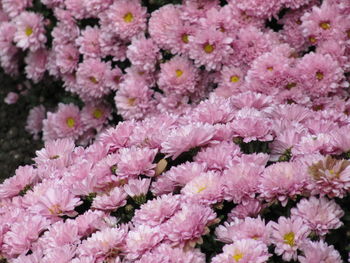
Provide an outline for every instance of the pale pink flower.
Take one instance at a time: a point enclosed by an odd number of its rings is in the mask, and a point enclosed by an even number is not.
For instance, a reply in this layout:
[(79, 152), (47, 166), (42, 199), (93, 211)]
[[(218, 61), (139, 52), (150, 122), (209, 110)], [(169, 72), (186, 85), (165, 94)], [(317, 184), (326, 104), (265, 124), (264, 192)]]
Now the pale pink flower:
[(38, 134), (42, 131), (43, 127), (43, 120), (45, 119), (46, 111), (45, 107), (42, 105), (40, 105), (35, 107), (30, 110), (28, 115), (25, 128), (29, 133), (33, 135), (35, 139), (38, 139)]
[(72, 16), (77, 19), (82, 19), (87, 15), (86, 6), (85, 8), (84, 1), (86, 0), (65, 0), (65, 4), (67, 11), (69, 11)]
[(180, 208), (180, 200), (179, 196), (174, 196), (171, 194), (167, 195), (163, 195), (149, 201), (141, 206), (139, 210), (136, 210), (132, 221), (135, 225), (139, 225), (144, 224), (142, 225), (156, 226), (161, 225), (174, 215)]
[(96, 211), (89, 210), (75, 218), (76, 223), (77, 221), (78, 230), (78, 234), (81, 236), (86, 237), (93, 233), (98, 229), (102, 229), (107, 227), (108, 224), (104, 221), (105, 214), (104, 212), (95, 210)]
[(131, 43), (128, 47), (127, 52), (127, 56), (131, 63), (135, 66), (141, 70), (148, 71), (155, 71), (155, 67), (157, 62), (160, 58), (159, 48), (154, 42), (152, 38), (145, 38), (143, 35), (133, 38)]
[(44, 25), (44, 18), (39, 14), (32, 12), (23, 11), (15, 20), (15, 24), (17, 30), (14, 37), (14, 41), (17, 47), (21, 48), (24, 50), (29, 49), (33, 52), (44, 46), (46, 39)]
[(198, 70), (191, 61), (184, 57), (179, 56), (175, 56), (169, 61), (160, 65), (161, 70), (159, 76), (158, 84), (161, 89), (167, 94), (172, 94), (172, 93), (184, 95), (184, 94), (193, 93), (196, 87), (197, 82), (199, 77)]
[(4, 101), (5, 103), (11, 105), (11, 104), (15, 104), (19, 98), (19, 97), (18, 93), (13, 92), (9, 92), (5, 98)]
[(134, 198), (135, 197), (146, 196), (147, 193), (151, 182), (151, 179), (130, 179), (126, 185), (124, 185), (124, 190), (129, 196)]
[(111, 108), (109, 107), (105, 104), (103, 103), (93, 102), (91, 103), (87, 103), (81, 112), (81, 118), (84, 125), (87, 129), (89, 128), (93, 128), (97, 130), (98, 131), (102, 129), (103, 125), (107, 122), (110, 117), (111, 113)]
[(83, 0), (83, 5), (85, 10), (86, 9), (88, 15), (93, 17), (97, 17), (101, 12), (105, 10), (111, 5), (113, 1), (111, 0)]
[(323, 236), (327, 234), (330, 229), (337, 229), (344, 224), (339, 220), (344, 214), (344, 212), (338, 204), (333, 200), (329, 200), (324, 197), (318, 198), (313, 196), (308, 199), (303, 199), (298, 203), (296, 208), (291, 208), (291, 215), (293, 216), (300, 217), (310, 229), (316, 232), (316, 234)]
[(46, 49), (39, 49), (34, 52), (29, 52), (25, 60), (26, 65), (25, 70), (27, 78), (33, 80), (34, 84), (40, 81), (43, 77), (46, 70), (46, 67), (48, 52)]
[(93, 208), (106, 211), (111, 211), (115, 210), (120, 207), (125, 206), (126, 204), (127, 193), (121, 188), (117, 187), (116, 187), (106, 194), (99, 195), (95, 197), (93, 202), (92, 204), (92, 208)]
[(339, 253), (332, 245), (329, 246), (325, 241), (321, 240), (322, 241), (314, 242), (310, 241), (306, 242), (303, 245), (301, 250), (303, 251), (303, 255), (298, 256), (298, 259), (300, 263), (313, 263), (326, 262), (339, 263), (343, 262)]
[(251, 239), (244, 239), (236, 241), (234, 244), (228, 245), (223, 246), (223, 253), (220, 254), (214, 257), (211, 262), (214, 263), (224, 263), (237, 262), (248, 263), (252, 262), (257, 263), (263, 263), (267, 262), (267, 261), (270, 256), (267, 246), (262, 242)]
[(138, 34), (146, 29), (146, 8), (142, 6), (139, 0), (121, 0), (113, 3), (105, 12), (102, 16), (101, 19), (102, 26), (106, 26), (110, 28), (110, 30), (118, 35), (123, 39), (129, 39), (134, 36)]
[(1, 7), (2, 5), (2, 9), (10, 18), (14, 18), (24, 11), (25, 11), (25, 9), (32, 6), (32, 1), (28, 0), (2, 0)]
[(217, 0), (185, 0), (184, 2), (183, 0), (183, 4), (181, 7), (181, 18), (186, 21), (192, 23), (198, 23), (201, 18), (204, 18), (207, 11), (214, 8), (219, 8), (219, 1)]
[(238, 8), (247, 13), (247, 15), (253, 16), (261, 18), (270, 18), (275, 15), (277, 15), (278, 12), (282, 6), (282, 1), (274, 0), (267, 3), (262, 0), (250, 0), (246, 1), (238, 0), (236, 4)]
[(264, 207), (261, 203), (261, 202), (255, 199), (251, 200), (250, 200), (245, 203), (242, 203), (238, 205), (234, 208), (231, 211), (228, 215), (228, 221), (232, 221), (235, 218), (243, 219), (246, 217), (256, 217), (261, 211)]
[(290, 198), (296, 198), (297, 195), (301, 195), (306, 189), (307, 184), (308, 180), (307, 174), (303, 171), (303, 167), (297, 163), (287, 162), (282, 162), (273, 164), (267, 167), (261, 176), (259, 180), (259, 190), (261, 198), (267, 201), (272, 201), (276, 200), (280, 201), (283, 206), (285, 206)]
[(97, 58), (101, 56), (100, 46), (99, 42), (100, 34), (100, 29), (97, 27), (93, 27), (87, 26), (81, 33), (81, 37), (77, 38), (75, 42), (79, 48), (79, 52), (85, 56), (86, 57)]
[(214, 134), (214, 127), (208, 124), (194, 123), (183, 126), (179, 127), (170, 131), (169, 135), (167, 136), (162, 144), (162, 152), (168, 156), (172, 156), (172, 159), (176, 159), (181, 153), (191, 150), (193, 148), (202, 146), (208, 144), (211, 140)]
[(126, 257), (127, 259), (134, 260), (138, 258), (143, 254), (149, 251), (153, 248), (159, 243), (163, 240), (164, 236), (159, 226), (152, 227), (147, 225), (140, 225), (129, 231), (126, 240), (126, 248), (125, 248), (128, 253)]
[(162, 231), (165, 235), (165, 239), (172, 243), (174, 245), (181, 245), (183, 246), (187, 245), (191, 246), (196, 244), (196, 242), (200, 241), (202, 235), (209, 233), (209, 229), (206, 227), (210, 224), (216, 219), (216, 215), (211, 208), (201, 205), (193, 203), (193, 204), (184, 203), (181, 208), (181, 210), (175, 213), (167, 222), (162, 225)]
[(301, 218), (287, 218), (280, 216), (277, 223), (272, 221), (268, 225), (271, 230), (271, 241), (276, 247), (274, 252), (278, 255), (282, 255), (283, 260), (288, 261), (297, 259), (297, 250), (300, 249), (303, 244), (306, 240), (309, 233), (310, 233), (310, 229), (306, 226)]

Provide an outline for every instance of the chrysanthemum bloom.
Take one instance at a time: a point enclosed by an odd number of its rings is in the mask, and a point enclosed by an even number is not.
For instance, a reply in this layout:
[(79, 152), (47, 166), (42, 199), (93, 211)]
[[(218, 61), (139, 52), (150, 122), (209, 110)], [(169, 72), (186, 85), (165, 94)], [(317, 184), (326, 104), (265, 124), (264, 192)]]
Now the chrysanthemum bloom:
[(164, 91), (169, 94), (174, 93), (181, 95), (186, 95), (189, 93), (193, 93), (197, 83), (199, 77), (198, 70), (191, 61), (184, 57), (176, 56), (169, 61), (160, 65), (161, 69), (159, 76), (158, 83), (159, 87)]
[(146, 225), (140, 225), (129, 231), (126, 240), (126, 246), (125, 248), (128, 253), (125, 257), (131, 260), (134, 260), (138, 258), (143, 254), (151, 250), (158, 244), (163, 240), (164, 236), (159, 226), (153, 227)]
[(32, 247), (32, 243), (38, 239), (40, 235), (43, 231), (49, 225), (49, 221), (43, 217), (39, 215), (26, 214), (17, 222), (12, 223), (9, 230), (3, 237), (2, 253), (6, 255), (7, 257), (12, 258), (16, 257), (22, 254), (26, 254)]
[(308, 241), (304, 243), (301, 249), (303, 251), (303, 255), (298, 256), (298, 261), (301, 263), (313, 263), (326, 262), (339, 263), (343, 262), (339, 253), (332, 245), (328, 246), (328, 245), (325, 241), (322, 240), (317, 242)]
[(146, 8), (142, 6), (139, 0), (121, 0), (113, 3), (105, 12), (101, 17), (101, 22), (102, 26), (107, 26), (110, 30), (118, 35), (123, 39), (129, 39), (134, 36), (145, 30), (146, 26)]
[(291, 208), (291, 216), (301, 217), (305, 223), (312, 230), (316, 232), (316, 234), (323, 236), (327, 234), (330, 229), (337, 229), (344, 224), (339, 220), (344, 214), (344, 212), (338, 204), (336, 204), (334, 200), (329, 200), (323, 197), (319, 198), (319, 199), (313, 196), (308, 199), (303, 199), (297, 204), (297, 208)]
[(34, 136), (34, 139), (38, 139), (38, 134), (42, 131), (43, 125), (43, 120), (45, 119), (46, 111), (44, 106), (42, 105), (40, 105), (35, 107), (30, 110), (28, 115), (25, 128), (26, 130), (27, 131)]
[(36, 151), (37, 157), (34, 158), (35, 163), (40, 166), (46, 165), (55, 167), (60, 168), (66, 167), (72, 164), (72, 154), (75, 147), (73, 139), (64, 138), (66, 139), (60, 139), (52, 141), (45, 142), (45, 146), (43, 149)]
[(189, 182), (182, 188), (181, 193), (186, 199), (195, 202), (208, 205), (214, 204), (219, 202), (223, 200), (222, 193), (222, 182), (220, 173), (209, 171), (211, 172), (203, 173), (196, 177)]
[(85, 8), (84, 1), (85, 0), (65, 0), (65, 3), (64, 3), (67, 10), (75, 19), (82, 19), (87, 16), (87, 12)]
[(82, 54), (86, 57), (97, 58), (101, 56), (100, 43), (99, 44), (100, 34), (100, 30), (97, 26), (93, 27), (87, 26), (81, 33), (81, 37), (77, 38), (75, 42), (79, 48), (79, 52)]
[(248, 263), (252, 262), (259, 263), (264, 263), (268, 260), (271, 255), (268, 253), (268, 249), (266, 245), (262, 242), (251, 239), (243, 239), (237, 241), (233, 244), (229, 245), (225, 245), (223, 248), (223, 253), (220, 254), (214, 257), (211, 262), (214, 263), (232, 263), (230, 262)]
[(111, 34), (111, 32), (107, 26), (105, 27), (101, 27), (101, 29), (99, 41), (102, 57), (111, 56), (112, 56), (114, 61), (119, 61), (117, 60), (123, 61), (126, 59), (127, 43), (123, 40), (122, 40), (115, 34)]
[(160, 225), (165, 222), (175, 214), (180, 208), (180, 200), (178, 196), (174, 196), (171, 194), (167, 195), (163, 195), (152, 200), (149, 200), (146, 204), (141, 205), (140, 209), (135, 211), (135, 214), (132, 221), (135, 225), (139, 225), (144, 224), (142, 225), (156, 226)]
[(270, 141), (274, 138), (272, 137), (271, 124), (271, 120), (265, 117), (263, 113), (251, 108), (244, 108), (238, 111), (236, 115), (236, 119), (232, 123), (232, 128), (236, 136), (243, 138), (243, 141), (247, 143), (251, 141), (259, 140), (260, 141)]
[(93, 17), (97, 17), (101, 12), (105, 10), (110, 6), (113, 1), (109, 0), (83, 0), (84, 9), (86, 10), (88, 15)]
[(25, 57), (25, 62), (27, 65), (25, 66), (25, 70), (27, 78), (32, 80), (35, 83), (39, 82), (43, 77), (46, 70), (46, 66), (48, 53), (46, 49), (38, 49), (37, 51), (33, 52), (29, 52), (26, 58)]
[(159, 48), (154, 42), (152, 38), (146, 38), (142, 35), (143, 36), (135, 37), (133, 38), (131, 43), (128, 47), (127, 52), (127, 56), (131, 63), (135, 66), (141, 70), (148, 71), (154, 71), (157, 62), (160, 58)]
[(345, 22), (346, 18), (340, 14), (339, 9), (334, 5), (329, 4), (328, 1), (324, 1), (320, 7), (316, 5), (313, 6), (311, 11), (304, 14), (301, 18), (302, 23), (301, 26), (305, 37), (309, 38), (309, 40), (312, 44), (316, 44), (325, 40), (334, 39), (332, 38), (339, 39), (342, 34), (344, 30), (343, 26)]
[(104, 219), (106, 216), (105, 212), (94, 210), (96, 211), (89, 210), (82, 214), (80, 215), (75, 218), (76, 223), (77, 221), (78, 230), (78, 234), (83, 237), (85, 237), (89, 236), (93, 233), (98, 229), (102, 229), (107, 227), (108, 226), (108, 222), (104, 221)]
[(234, 203), (238, 204), (242, 202), (244, 203), (254, 198), (257, 191), (258, 191), (259, 179), (263, 171), (264, 167), (251, 163), (245, 162), (242, 160), (237, 163), (232, 163), (228, 165), (228, 169), (224, 171), (222, 180), (223, 194), (225, 200), (233, 201)]
[(142, 148), (134, 147), (129, 148), (123, 148), (119, 150), (119, 156), (120, 160), (117, 164), (116, 173), (119, 179), (123, 179), (132, 177), (136, 177), (142, 174), (150, 177), (154, 176), (155, 172), (154, 169), (156, 166), (153, 161), (158, 151), (157, 149)]
[(33, 12), (29, 12), (25, 11), (20, 14), (15, 20), (16, 28), (17, 30), (14, 37), (14, 41), (17, 47), (21, 48), (24, 50), (29, 49), (33, 52), (44, 46), (46, 39), (44, 25), (44, 18), (39, 14)]
[(192, 23), (198, 23), (201, 18), (204, 18), (207, 11), (214, 8), (219, 8), (219, 1), (217, 0), (211, 1), (213, 0), (185, 0), (182, 5), (181, 8), (181, 18), (187, 22)]
[(145, 197), (148, 191), (151, 181), (151, 179), (130, 179), (129, 181), (128, 179), (128, 184), (124, 185), (124, 191), (131, 197), (135, 199), (142, 198), (143, 195)]
[(102, 262), (106, 259), (110, 257), (111, 258), (115, 257), (124, 252), (125, 240), (128, 232), (128, 228), (126, 225), (111, 228), (107, 227), (100, 231), (93, 233), (88, 239), (84, 240), (77, 250), (77, 254), (81, 257), (86, 257), (93, 256), (93, 261), (98, 262)]
[(278, 13), (278, 12), (282, 6), (282, 1), (276, 1), (278, 0), (271, 1), (267, 3), (262, 0), (252, 0), (246, 1), (238, 0), (236, 4), (237, 4), (237, 7), (247, 13), (248, 15), (257, 17), (262, 18), (270, 18)]
[(231, 66), (224, 66), (220, 72), (220, 79), (217, 90), (215, 88), (215, 93), (220, 96), (226, 97), (230, 97), (235, 94), (239, 93), (241, 89), (241, 86), (244, 84), (245, 70), (242, 69), (237, 67)]
[(114, 99), (118, 112), (123, 118), (127, 120), (132, 119), (141, 119), (147, 114), (154, 111), (155, 106), (155, 102), (152, 98), (153, 92), (149, 87), (147, 82), (144, 78), (138, 77), (129, 77), (122, 82), (119, 89), (116, 94)]
[(172, 159), (176, 159), (180, 154), (189, 150), (193, 148), (202, 146), (208, 144), (211, 140), (215, 132), (214, 127), (208, 124), (195, 123), (193, 124), (185, 125), (172, 130), (162, 144), (162, 152), (168, 156), (172, 156)]
[(28, 0), (3, 0), (2, 3), (2, 9), (10, 18), (14, 18), (17, 16), (27, 8), (32, 6), (32, 1)]
[(154, 263), (158, 263), (171, 262), (175, 260), (182, 263), (205, 263), (205, 255), (198, 249), (189, 249), (189, 250), (177, 247), (173, 247), (168, 244), (162, 243), (150, 252), (143, 254), (140, 260), (134, 262), (137, 263), (147, 263), (151, 262)]
[(246, 217), (256, 217), (261, 211), (264, 207), (261, 203), (261, 202), (255, 199), (251, 200), (250, 200), (245, 203), (242, 203), (238, 205), (234, 208), (231, 211), (228, 215), (228, 220), (229, 222), (234, 220), (234, 218), (244, 219)]
[(18, 93), (14, 92), (9, 92), (4, 99), (4, 102), (9, 105), (14, 104), (18, 101), (19, 97)]
[(7, 179), (0, 185), (0, 197), (1, 199), (8, 198), (18, 195), (21, 191), (25, 191), (38, 181), (37, 171), (31, 166), (27, 165), (28, 166), (20, 166), (20, 167), (16, 169), (15, 174), (14, 176)]
[(29, 211), (40, 214), (44, 216), (53, 220), (58, 220), (60, 216), (64, 216), (65, 215), (70, 216), (74, 216), (78, 213), (73, 209), (83, 203), (80, 199), (74, 196), (68, 189), (65, 189), (61, 186), (55, 187), (57, 188), (50, 187), (39, 197), (37, 203), (30, 207)]
[[(50, 123), (51, 127), (55, 132), (57, 134), (57, 138), (63, 138), (70, 137), (76, 139), (81, 135), (85, 129), (82, 122), (81, 118), (81, 114), (79, 108), (72, 104), (65, 104), (61, 103), (58, 105), (58, 109), (56, 113), (52, 113), (48, 113), (48, 118), (50, 114), (51, 114), (54, 121)], [(43, 122), (44, 128), (44, 132), (48, 128), (47, 125), (49, 124), (46, 119)]]
[(259, 180), (259, 187), (260, 197), (268, 202), (276, 199), (280, 201), (283, 206), (285, 206), (290, 198), (296, 198), (296, 196), (301, 194), (305, 191), (308, 180), (307, 174), (303, 172), (302, 167), (296, 163), (286, 162), (276, 163), (267, 167), (261, 176)]
[(110, 89), (106, 85), (105, 80), (106, 82), (106, 77), (111, 67), (109, 63), (102, 62), (100, 59), (94, 59), (90, 58), (92, 59), (87, 59), (80, 63), (77, 70), (76, 75), (76, 79), (78, 86), (78, 93), (84, 98), (90, 100), (102, 97), (110, 92)]
[(272, 221), (268, 225), (271, 229), (271, 239), (272, 243), (276, 246), (275, 251), (276, 255), (282, 255), (283, 260), (288, 261), (297, 259), (297, 250), (301, 248), (302, 244), (306, 241), (307, 237), (311, 230), (306, 226), (301, 218), (287, 218), (280, 216), (277, 223)]
[(328, 197), (332, 198), (336, 197), (343, 198), (350, 188), (350, 162), (347, 160), (339, 160), (335, 159), (330, 156), (328, 156), (323, 159), (313, 164), (309, 167), (308, 171), (313, 180), (313, 182), (310, 186), (312, 193), (315, 194), (327, 195)]
[(126, 205), (126, 201), (127, 195), (123, 189), (118, 187), (116, 187), (108, 193), (107, 194), (99, 195), (95, 197), (93, 202), (92, 205), (93, 208), (108, 211), (116, 210), (118, 208)]
[(82, 109), (81, 114), (81, 118), (83, 123), (86, 128), (93, 128), (99, 131), (107, 121), (110, 116), (111, 112), (111, 108), (106, 105), (107, 104), (99, 103), (89, 103)]
[(316, 53), (309, 53), (302, 58), (298, 63), (296, 67), (301, 76), (303, 81), (303, 85), (311, 97), (315, 97), (327, 95), (330, 92), (335, 92), (340, 85), (344, 79), (343, 69), (338, 65), (337, 61), (334, 61), (332, 57), (328, 54), (324, 55)]
[(196, 65), (200, 66), (204, 65), (208, 71), (211, 70), (219, 70), (224, 62), (232, 52), (230, 45), (233, 39), (228, 37), (223, 33), (212, 28), (207, 28), (203, 29), (197, 29), (194, 35), (189, 37), (191, 48), (189, 51), (189, 55), (191, 59), (194, 59)]
[(201, 150), (194, 158), (194, 161), (205, 164), (207, 165), (208, 169), (220, 171), (224, 170), (227, 166), (234, 156), (237, 156), (241, 154), (239, 146), (231, 142), (224, 141), (216, 145), (210, 146)]
[(248, 217), (244, 219), (240, 219), (236, 218), (233, 222), (229, 223), (225, 222), (224, 225), (221, 225), (216, 228), (215, 234), (219, 240), (225, 243), (234, 243), (239, 240), (244, 239), (252, 239), (260, 241), (268, 245), (270, 244), (269, 237), (269, 233), (265, 225), (265, 221), (260, 218), (252, 218)]
[(165, 235), (165, 239), (175, 246), (177, 245), (184, 246), (188, 246), (193, 247), (196, 243), (201, 241), (201, 236), (208, 233), (209, 230), (207, 226), (212, 223), (213, 223), (216, 218), (216, 215), (211, 208), (201, 205), (193, 203), (193, 204), (184, 203), (181, 208), (181, 210), (175, 213), (167, 222), (162, 225), (162, 231)]

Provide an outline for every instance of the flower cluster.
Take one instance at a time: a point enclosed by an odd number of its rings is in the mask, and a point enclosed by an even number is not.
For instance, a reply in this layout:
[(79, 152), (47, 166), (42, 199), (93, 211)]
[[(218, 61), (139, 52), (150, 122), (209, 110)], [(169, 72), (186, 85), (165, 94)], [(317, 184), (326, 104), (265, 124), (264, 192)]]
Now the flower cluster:
[[(26, 75), (35, 83), (46, 73), (64, 81), (65, 90), (78, 94), (84, 103), (83, 107), (60, 103), (56, 111), (46, 113), (44, 106), (38, 106), (30, 112), (26, 129), (36, 136), (42, 132), (46, 147), (36, 152), (33, 165), (19, 166), (14, 176), (0, 185), (0, 256), (16, 263), (28, 262), (117, 263), (181, 262), (185, 263), (253, 263), (298, 261), (302, 263), (323, 262), (344, 262), (344, 249), (327, 238), (346, 223), (347, 207), (341, 205), (350, 190), (350, 105), (347, 76), (350, 69), (350, 3), (334, 0), (272, 0), (221, 1), (211, 0), (185, 0), (180, 5), (168, 4), (149, 14), (140, 0), (41, 0), (41, 7), (52, 11), (57, 20), (55, 24), (34, 9), (30, 0), (2, 0), (0, 32), (0, 63), (7, 72), (16, 74), (18, 54), (26, 54)], [(111, 126), (114, 110), (107, 101), (114, 101), (116, 111), (124, 120)], [(284, 27), (274, 32), (265, 21), (274, 19)], [(76, 146), (75, 141), (87, 147)]]

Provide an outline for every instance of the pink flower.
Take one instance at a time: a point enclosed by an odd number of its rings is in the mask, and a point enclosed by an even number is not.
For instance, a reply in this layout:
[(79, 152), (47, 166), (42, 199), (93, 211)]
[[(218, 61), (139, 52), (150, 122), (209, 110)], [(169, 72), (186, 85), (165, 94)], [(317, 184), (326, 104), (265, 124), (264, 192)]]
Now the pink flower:
[(86, 128), (86, 129), (91, 128), (93, 128), (99, 131), (107, 121), (110, 117), (111, 113), (111, 108), (106, 105), (107, 104), (93, 102), (85, 105), (81, 112), (81, 118), (83, 123)]
[(276, 246), (275, 251), (276, 255), (282, 255), (283, 260), (288, 261), (297, 259), (297, 250), (301, 248), (302, 244), (306, 241), (307, 237), (311, 230), (306, 226), (301, 218), (287, 218), (280, 216), (277, 223), (272, 221), (268, 225), (271, 229), (271, 239), (272, 243)]
[(194, 36), (190, 36), (189, 39), (191, 47), (189, 54), (190, 58), (194, 59), (196, 66), (200, 66), (204, 65), (208, 71), (211, 70), (218, 70), (221, 68), (222, 64), (232, 52), (230, 45), (233, 39), (228, 37), (223, 33), (212, 28), (207, 28), (205, 29), (198, 29)]
[(135, 260), (141, 256), (145, 253), (149, 251), (164, 239), (164, 234), (160, 230), (159, 226), (152, 227), (145, 225), (140, 225), (129, 231), (126, 240), (126, 250), (128, 253), (126, 257), (131, 260)]
[(28, 0), (3, 0), (2, 3), (2, 9), (10, 18), (14, 18), (24, 11), (25, 11), (25, 9), (32, 6), (32, 1)]
[(218, 85), (218, 87), (215, 91), (216, 94), (227, 98), (233, 96), (231, 95), (237, 94), (241, 90), (241, 86), (244, 84), (245, 72), (246, 71), (241, 68), (236, 67), (232, 66), (224, 66), (220, 72), (220, 81)]
[(333, 246), (328, 246), (328, 245), (325, 241), (321, 240), (322, 241), (314, 242), (310, 241), (306, 242), (305, 243), (302, 247), (303, 254), (302, 256), (298, 256), (298, 259), (300, 263), (313, 263), (326, 262), (339, 263), (343, 262), (339, 253), (337, 250), (335, 250)]
[(155, 71), (155, 67), (157, 62), (160, 58), (159, 48), (157, 46), (151, 38), (146, 38), (142, 35), (143, 36), (135, 37), (133, 38), (131, 43), (128, 47), (127, 52), (127, 56), (131, 63), (135, 66), (141, 70), (148, 71)]
[(143, 174), (150, 177), (154, 176), (155, 172), (154, 169), (156, 166), (156, 164), (153, 164), (153, 161), (158, 151), (159, 150), (153, 149), (132, 147), (130, 148), (126, 148), (120, 149), (119, 154), (120, 159), (117, 165), (116, 173), (120, 179), (123, 179), (132, 177), (136, 177), (139, 175)]
[(101, 210), (110, 211), (116, 210), (118, 208), (126, 205), (126, 202), (127, 194), (122, 188), (116, 187), (108, 193), (107, 194), (99, 195), (95, 197), (93, 202), (92, 205), (93, 208)]
[(324, 157), (324, 159), (314, 163), (310, 167), (309, 165), (308, 171), (313, 183), (309, 186), (311, 189), (313, 194), (317, 194), (326, 195), (331, 198), (338, 197), (342, 198), (349, 191), (350, 187), (350, 162), (347, 160), (339, 160), (335, 159), (330, 156)]
[(84, 9), (86, 9), (88, 15), (90, 16), (97, 17), (101, 12), (105, 10), (110, 6), (113, 1), (109, 0), (83, 0)]
[(202, 145), (208, 144), (211, 140), (214, 134), (214, 127), (208, 124), (195, 123), (193, 124), (185, 125), (172, 130), (169, 134), (165, 139), (161, 146), (162, 146), (162, 152), (168, 156), (172, 156), (172, 159), (176, 159), (180, 154), (189, 150), (195, 147), (204, 146)]
[(25, 166), (20, 166), (20, 167), (16, 169), (15, 174), (14, 176), (7, 179), (0, 185), (0, 199), (9, 198), (18, 195), (21, 191), (25, 191), (29, 188), (34, 184), (38, 182), (38, 178), (37, 171), (31, 166), (27, 165)]
[(214, 257), (211, 262), (214, 263), (224, 263), (237, 262), (248, 263), (252, 262), (259, 263), (263, 263), (267, 262), (267, 261), (270, 256), (267, 246), (262, 242), (251, 239), (244, 239), (236, 241), (234, 244), (228, 245), (223, 246), (223, 253), (220, 254)]
[(277, 14), (281, 7), (281, 1), (274, 0), (267, 3), (262, 0), (250, 0), (246, 1), (238, 0), (236, 4), (238, 8), (247, 13), (247, 15), (254, 16), (262, 18), (270, 18), (275, 15), (277, 15)]
[(46, 111), (44, 106), (42, 105), (40, 105), (35, 107), (30, 110), (28, 115), (25, 128), (30, 134), (34, 135), (35, 140), (36, 139), (38, 138), (38, 134), (42, 131), (43, 127), (43, 120), (45, 119)]
[(93, 58), (97, 58), (101, 56), (100, 46), (99, 43), (100, 33), (100, 29), (97, 27), (93, 27), (87, 26), (82, 32), (80, 37), (76, 39), (76, 43), (79, 47), (79, 52), (84, 55), (84, 56)]
[(163, 195), (149, 201), (141, 206), (139, 210), (136, 210), (132, 222), (136, 225), (148, 225), (152, 227), (160, 225), (167, 221), (170, 218), (180, 209), (180, 201), (179, 196), (174, 196), (171, 194), (167, 195)]
[(11, 104), (15, 104), (19, 98), (19, 95), (17, 93), (13, 92), (9, 92), (5, 98), (4, 101), (5, 103), (11, 105)]
[(135, 197), (146, 196), (147, 193), (151, 182), (151, 179), (129, 179), (127, 185), (124, 185), (124, 190), (129, 196), (134, 198)]
[(330, 229), (337, 229), (344, 224), (339, 220), (344, 214), (344, 212), (339, 205), (336, 204), (334, 200), (329, 200), (323, 197), (319, 198), (319, 199), (313, 196), (308, 199), (303, 199), (297, 204), (297, 208), (291, 208), (291, 215), (302, 218), (306, 225), (317, 234), (323, 236), (327, 234)]
[(287, 162), (273, 164), (267, 167), (261, 176), (259, 182), (259, 190), (261, 194), (261, 198), (267, 201), (272, 201), (276, 199), (280, 201), (284, 207), (290, 198), (294, 198), (298, 195), (302, 194), (306, 189), (308, 178), (305, 172), (303, 172), (302, 168), (299, 164), (295, 163)]
[(206, 206), (201, 205), (193, 203), (193, 204), (184, 203), (181, 208), (181, 210), (175, 213), (166, 223), (162, 225), (162, 231), (165, 235), (165, 239), (172, 243), (174, 246), (177, 245), (185, 246), (187, 245), (191, 246), (196, 244), (200, 239), (202, 235), (206, 234), (210, 230), (206, 227), (215, 220), (216, 216), (212, 209)]
[(251, 200), (250, 200), (245, 203), (242, 203), (238, 205), (234, 208), (231, 211), (228, 215), (228, 221), (233, 220), (234, 220), (234, 218), (244, 219), (246, 217), (256, 217), (261, 211), (264, 207), (261, 203), (261, 202), (255, 199)]
[(169, 61), (160, 65), (161, 69), (159, 76), (158, 84), (161, 89), (167, 94), (171, 94), (175, 93), (176, 94), (183, 95), (194, 92), (199, 77), (197, 68), (193, 65), (191, 61), (184, 57), (179, 56), (175, 56)]
[(141, 6), (140, 0), (121, 0), (116, 2), (107, 9), (105, 13), (101, 19), (102, 26), (106, 26), (110, 28), (110, 30), (118, 35), (123, 39), (129, 39), (132, 37), (145, 30), (146, 26), (146, 8)]
[(46, 70), (46, 67), (48, 52), (46, 49), (38, 49), (37, 51), (33, 52), (29, 52), (25, 60), (26, 65), (25, 70), (27, 78), (33, 80), (34, 84), (40, 81), (43, 77)]
[(33, 52), (44, 46), (46, 39), (44, 26), (43, 17), (37, 13), (24, 11), (15, 19), (16, 28), (17, 30), (14, 37), (14, 41), (17, 47), (21, 48), (24, 50), (29, 49)]
[[(83, 62), (79, 64), (76, 75), (77, 86), (79, 95), (89, 100), (100, 98), (109, 93), (110, 91), (106, 84), (106, 78), (111, 67), (109, 63), (102, 62), (100, 59), (89, 58), (84, 60)], [(90, 70), (93, 68), (95, 70)]]

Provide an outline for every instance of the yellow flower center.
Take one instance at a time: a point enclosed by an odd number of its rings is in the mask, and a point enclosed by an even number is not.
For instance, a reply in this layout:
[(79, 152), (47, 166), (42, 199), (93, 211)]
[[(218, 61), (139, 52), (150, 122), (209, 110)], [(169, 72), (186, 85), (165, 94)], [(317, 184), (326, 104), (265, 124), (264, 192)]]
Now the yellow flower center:
[(128, 103), (129, 106), (134, 106), (136, 103), (136, 98), (129, 98), (127, 103)]
[(31, 27), (27, 27), (26, 26), (25, 31), (26, 36), (30, 37), (28, 36), (32, 35), (33, 31), (33, 29)]
[(273, 67), (271, 66), (269, 67), (267, 67), (268, 72), (269, 71), (273, 71)]
[(321, 72), (319, 70), (316, 74), (317, 81), (318, 80), (320, 81), (323, 80), (324, 76), (325, 75)]
[(198, 187), (197, 193), (201, 193), (203, 191), (208, 187), (204, 186), (199, 188)]
[(234, 75), (232, 76), (231, 76), (230, 80), (232, 83), (236, 83), (240, 81), (240, 80), (239, 76), (235, 75)]
[(206, 53), (209, 54), (213, 52), (215, 48), (214, 46), (208, 43), (206, 44), (205, 44), (203, 48)]
[(236, 262), (239, 262), (244, 256), (244, 254), (239, 251), (235, 253), (232, 257)]
[(94, 84), (98, 84), (98, 80), (94, 77), (92, 76), (88, 78), (90, 79), (89, 80)]
[(178, 78), (182, 76), (183, 75), (183, 71), (179, 69), (177, 69), (176, 72), (176, 77), (178, 77)]
[(75, 125), (75, 120), (71, 117), (70, 117), (66, 119), (66, 123), (69, 128), (73, 128)]
[(123, 18), (126, 23), (131, 23), (134, 19), (134, 17), (132, 13), (130, 12), (129, 12), (125, 14)]
[(63, 211), (61, 209), (59, 204), (56, 204), (54, 205), (50, 208), (49, 209), (50, 214), (55, 215), (61, 214)]
[(331, 26), (329, 22), (327, 20), (326, 22), (322, 22), (318, 25), (324, 30), (328, 30), (331, 29)]
[(93, 117), (97, 119), (100, 119), (103, 115), (103, 113), (100, 109), (96, 108), (93, 112)]
[(284, 235), (284, 243), (290, 245), (292, 248), (295, 244), (295, 234), (292, 232), (290, 232)]
[(183, 34), (181, 38), (184, 44), (185, 42), (186, 44), (189, 43), (189, 36), (187, 34)]
[(314, 36), (310, 36), (309, 39), (309, 41), (313, 44), (314, 44), (318, 41), (317, 40)]

